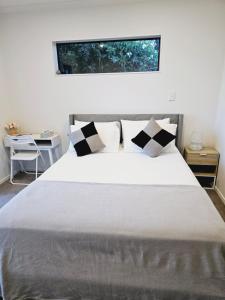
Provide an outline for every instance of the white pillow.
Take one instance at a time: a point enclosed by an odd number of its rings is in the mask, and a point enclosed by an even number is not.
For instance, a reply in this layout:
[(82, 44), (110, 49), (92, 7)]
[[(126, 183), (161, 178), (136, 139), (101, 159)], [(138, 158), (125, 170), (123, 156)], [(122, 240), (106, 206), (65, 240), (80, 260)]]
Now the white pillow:
[[(124, 148), (122, 149), (126, 152), (142, 152), (142, 149), (136, 146), (131, 140), (133, 138), (142, 130), (146, 127), (149, 121), (149, 120), (134, 121), (128, 120), (121, 120), (122, 125), (123, 143)], [(169, 125), (170, 119), (168, 118), (167, 118), (160, 120), (156, 120), (157, 123), (164, 129), (166, 129), (161, 126), (165, 125)]]
[[(110, 153), (117, 152), (119, 151), (120, 141), (120, 122), (116, 121), (114, 122), (94, 122), (99, 135), (101, 139), (105, 146), (100, 152), (106, 152)], [(75, 125), (70, 125), (71, 132), (75, 131), (86, 125), (91, 122), (87, 122), (79, 121), (75, 120)], [(69, 151), (75, 151), (73, 146), (71, 142), (70, 144)]]

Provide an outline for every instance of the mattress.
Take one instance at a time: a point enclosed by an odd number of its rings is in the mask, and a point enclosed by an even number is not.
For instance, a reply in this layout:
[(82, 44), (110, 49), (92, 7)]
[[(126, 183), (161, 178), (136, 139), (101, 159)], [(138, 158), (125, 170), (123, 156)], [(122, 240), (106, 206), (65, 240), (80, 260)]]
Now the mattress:
[(155, 185), (186, 185), (199, 186), (198, 182), (183, 158), (181, 154), (175, 146), (168, 152), (162, 153), (158, 158), (151, 158), (148, 156), (141, 153), (127, 153), (121, 150), (117, 153), (98, 153), (82, 157), (77, 157), (74, 153), (68, 152), (51, 167), (41, 176), (40, 175), (39, 180), (60, 181), (74, 182), (109, 183)]

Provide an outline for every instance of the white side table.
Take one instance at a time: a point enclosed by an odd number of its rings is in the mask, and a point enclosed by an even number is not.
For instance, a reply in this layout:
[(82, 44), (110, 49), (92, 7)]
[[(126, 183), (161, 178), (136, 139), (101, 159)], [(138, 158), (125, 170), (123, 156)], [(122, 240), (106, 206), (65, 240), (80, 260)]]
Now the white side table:
[[(42, 151), (47, 151), (48, 153), (50, 164), (51, 165), (53, 165), (54, 161), (54, 153), (57, 160), (60, 156), (60, 151), (61, 141), (60, 137), (58, 134), (54, 134), (53, 136), (46, 138), (42, 138), (41, 139), (40, 134), (32, 134), (37, 145), (41, 152)], [(10, 142), (7, 136), (5, 136), (4, 141), (5, 148), (6, 147), (10, 147)], [(19, 148), (21, 150), (36, 150), (34, 146), (31, 145), (28, 149), (27, 145), (25, 149)]]

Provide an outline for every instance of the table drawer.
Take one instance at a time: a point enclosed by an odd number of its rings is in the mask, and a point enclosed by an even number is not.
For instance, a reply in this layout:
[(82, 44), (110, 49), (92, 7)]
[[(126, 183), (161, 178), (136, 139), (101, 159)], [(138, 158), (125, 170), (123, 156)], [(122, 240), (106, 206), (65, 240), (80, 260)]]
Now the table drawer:
[(212, 154), (200, 153), (196, 153), (190, 154), (190, 153), (186, 155), (186, 160), (188, 164), (197, 165), (217, 165), (218, 163), (218, 155)]

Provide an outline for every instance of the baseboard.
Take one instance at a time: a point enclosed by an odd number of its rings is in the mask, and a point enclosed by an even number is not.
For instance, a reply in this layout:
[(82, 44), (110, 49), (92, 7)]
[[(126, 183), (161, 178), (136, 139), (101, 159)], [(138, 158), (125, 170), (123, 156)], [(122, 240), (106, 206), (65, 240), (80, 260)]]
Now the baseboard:
[(225, 197), (217, 186), (215, 186), (215, 190), (220, 198), (223, 202), (225, 205)]
[(9, 181), (10, 176), (9, 175), (1, 179), (0, 180), (0, 184), (1, 184), (7, 181), (8, 179)]

